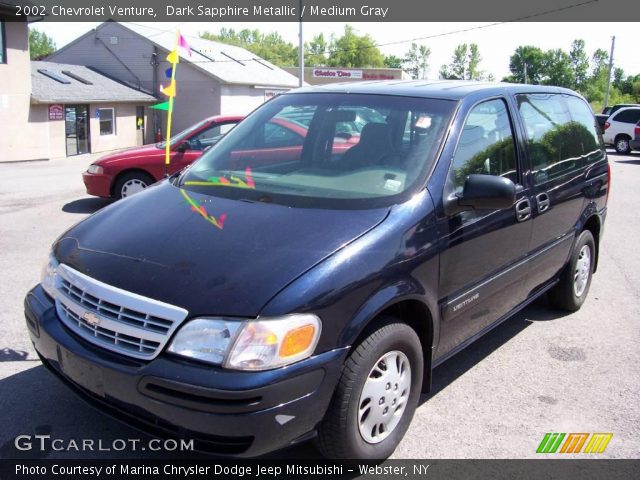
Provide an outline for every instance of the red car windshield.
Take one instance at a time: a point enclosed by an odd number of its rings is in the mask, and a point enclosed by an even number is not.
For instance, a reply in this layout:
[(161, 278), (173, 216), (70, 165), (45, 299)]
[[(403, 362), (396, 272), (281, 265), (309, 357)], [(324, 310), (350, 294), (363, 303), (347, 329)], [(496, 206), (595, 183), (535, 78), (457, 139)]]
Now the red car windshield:
[(455, 107), (455, 102), (446, 100), (380, 95), (311, 93), (282, 95), (264, 105), (244, 120), (188, 170), (180, 181), (181, 187), (212, 195), (274, 202), (292, 205), (322, 206), (339, 205), (345, 208), (357, 205), (391, 204), (398, 197), (411, 191), (418, 183), (434, 160)]
[[(208, 123), (208, 120), (204, 120), (191, 126), (177, 134), (171, 137), (169, 145), (172, 146), (180, 142), (184, 139), (188, 137), (194, 132), (198, 130)], [(156, 143), (156, 147), (161, 148), (165, 148), (166, 143), (164, 141)]]

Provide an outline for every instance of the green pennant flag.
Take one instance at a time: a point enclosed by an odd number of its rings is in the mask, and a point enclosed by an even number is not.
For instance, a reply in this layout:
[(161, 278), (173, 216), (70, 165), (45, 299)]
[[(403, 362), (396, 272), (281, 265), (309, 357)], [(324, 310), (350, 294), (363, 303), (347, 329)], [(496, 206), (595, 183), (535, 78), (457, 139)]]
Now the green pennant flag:
[(165, 102), (160, 103), (150, 106), (151, 109), (154, 109), (168, 111), (169, 109), (169, 101), (165, 101)]

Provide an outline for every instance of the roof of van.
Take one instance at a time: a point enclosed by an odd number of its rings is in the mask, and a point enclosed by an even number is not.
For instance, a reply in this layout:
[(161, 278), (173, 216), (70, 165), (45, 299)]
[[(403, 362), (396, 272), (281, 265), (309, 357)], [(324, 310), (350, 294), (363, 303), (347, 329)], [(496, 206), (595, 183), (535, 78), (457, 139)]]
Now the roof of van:
[(342, 93), (399, 95), (404, 96), (438, 98), (454, 100), (459, 100), (468, 96), (482, 92), (482, 96), (489, 96), (503, 94), (507, 91), (513, 93), (563, 93), (576, 95), (576, 93), (568, 89), (554, 86), (519, 84), (457, 80), (389, 80), (385, 81), (374, 81), (338, 83), (309, 87), (305, 87), (292, 91), (296, 93), (331, 92)]

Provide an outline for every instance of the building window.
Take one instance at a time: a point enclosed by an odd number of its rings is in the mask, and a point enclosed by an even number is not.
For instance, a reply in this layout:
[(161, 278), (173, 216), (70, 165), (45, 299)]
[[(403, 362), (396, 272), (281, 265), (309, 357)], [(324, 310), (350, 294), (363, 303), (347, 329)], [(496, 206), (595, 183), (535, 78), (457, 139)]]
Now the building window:
[(6, 54), (5, 26), (5, 22), (4, 21), (0, 21), (0, 64), (5, 63), (7, 63)]
[(98, 115), (100, 126), (100, 135), (102, 136), (115, 134), (115, 124), (114, 120), (115, 116), (114, 112), (114, 108), (98, 108)]

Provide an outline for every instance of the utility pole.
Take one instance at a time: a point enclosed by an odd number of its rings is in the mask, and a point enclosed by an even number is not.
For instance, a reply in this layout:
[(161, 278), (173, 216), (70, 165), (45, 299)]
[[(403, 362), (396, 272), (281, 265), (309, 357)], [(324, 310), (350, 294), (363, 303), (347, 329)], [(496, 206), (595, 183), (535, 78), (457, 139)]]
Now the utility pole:
[(527, 84), (527, 64), (525, 60), (524, 65), (524, 84)]
[(613, 36), (612, 39), (610, 55), (609, 62), (608, 70), (608, 74), (606, 90), (604, 102), (604, 108), (608, 108), (608, 104), (610, 88), (611, 78), (613, 65), (613, 61), (615, 42), (615, 36)]
[(300, 16), (299, 25), (299, 50), (298, 54), (299, 68), (299, 86), (302, 87), (304, 83), (304, 50), (303, 31), (303, 27), (302, 6), (303, 0), (299, 0), (299, 6), (300, 10), (299, 12)]

